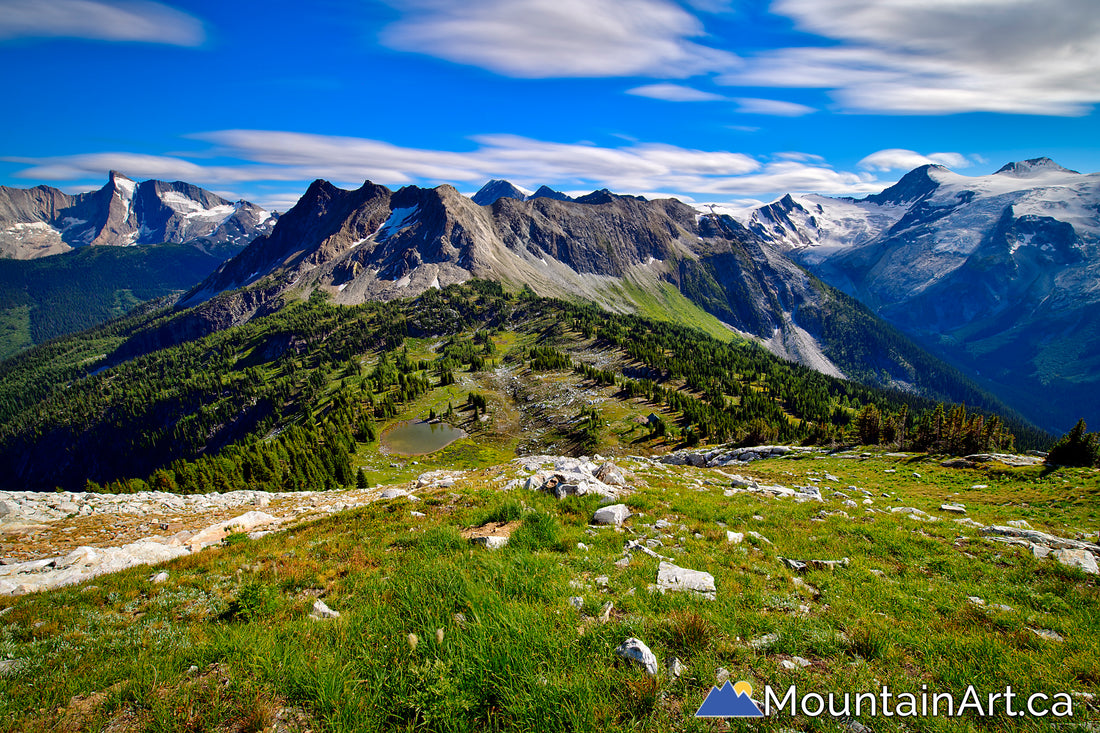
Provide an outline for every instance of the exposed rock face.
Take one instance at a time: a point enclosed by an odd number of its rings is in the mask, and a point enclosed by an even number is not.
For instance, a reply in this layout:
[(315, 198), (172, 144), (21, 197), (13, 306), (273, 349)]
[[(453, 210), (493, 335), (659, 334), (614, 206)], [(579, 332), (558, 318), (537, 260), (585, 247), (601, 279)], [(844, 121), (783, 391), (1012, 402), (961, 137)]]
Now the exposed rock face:
[(201, 247), (230, 246), (238, 250), (259, 234), (271, 230), (277, 218), (254, 204), (245, 201), (231, 202), (191, 184), (151, 180), (138, 183), (113, 170), (106, 185), (97, 191), (72, 196), (47, 186), (24, 189), (0, 187), (0, 256), (18, 259), (26, 259), (64, 252), (74, 248), (96, 245), (123, 246), (135, 244), (192, 242)]
[(859, 200), (815, 196), (787, 197), (754, 211), (745, 224), (756, 234), (788, 250), (789, 255), (829, 283), (855, 296), (901, 329), (994, 383), (994, 391), (1041, 425), (1062, 433), (1082, 414), (1092, 423), (1100, 419), (1100, 390), (1094, 388), (1099, 377), (1090, 356), (1097, 352), (1100, 292), (1095, 286), (1100, 272), (1100, 174), (1085, 175), (1063, 168), (1045, 157), (1007, 164), (991, 176), (966, 177), (934, 164), (915, 169), (882, 193)]

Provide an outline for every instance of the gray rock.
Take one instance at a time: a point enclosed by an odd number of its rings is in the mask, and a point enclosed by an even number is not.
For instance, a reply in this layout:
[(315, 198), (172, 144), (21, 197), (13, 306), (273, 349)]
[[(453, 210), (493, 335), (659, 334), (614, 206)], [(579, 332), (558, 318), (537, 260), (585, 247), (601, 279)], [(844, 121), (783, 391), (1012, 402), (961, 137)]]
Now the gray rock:
[(678, 592), (683, 591), (693, 593), (708, 600), (713, 600), (717, 597), (714, 577), (709, 573), (682, 568), (668, 562), (661, 562), (658, 569), (656, 586), (659, 592), (664, 593), (671, 591)]
[(752, 649), (759, 651), (767, 649), (776, 643), (779, 639), (779, 635), (775, 633), (767, 634), (749, 641), (748, 646)]
[(161, 571), (150, 577), (150, 582), (157, 584), (161, 584), (165, 582), (169, 579), (169, 573), (166, 571)]
[(481, 537), (473, 537), (470, 541), (487, 549), (492, 550), (500, 549), (508, 544), (508, 538), (500, 536), (483, 536)]
[(631, 512), (627, 506), (623, 504), (615, 504), (597, 509), (592, 518), (592, 524), (618, 526), (631, 516)]
[(679, 659), (678, 657), (673, 656), (666, 661), (666, 668), (670, 676), (677, 678), (681, 676), (686, 669)]
[(571, 596), (568, 600), (569, 604), (578, 611), (583, 609), (584, 605), (584, 598), (577, 596)]
[(953, 513), (964, 514), (966, 513), (966, 509), (963, 505), (959, 504), (942, 504), (939, 510)]
[(730, 531), (726, 532), (727, 543), (739, 544), (744, 540), (744, 534)]
[(340, 613), (333, 610), (326, 605), (322, 600), (316, 599), (313, 605), (310, 617), (316, 620), (333, 619), (340, 617)]
[(659, 671), (657, 659), (651, 650), (639, 639), (632, 637), (627, 639), (616, 648), (614, 653), (618, 656), (624, 658), (641, 667), (651, 676), (657, 676)]
[(1096, 559), (1092, 553), (1083, 549), (1058, 549), (1053, 552), (1054, 558), (1063, 565), (1073, 568), (1078, 568), (1089, 574), (1096, 575), (1100, 574)]
[(1052, 630), (1046, 629), (1040, 629), (1030, 628), (1029, 630), (1042, 639), (1054, 642), (1064, 642), (1064, 637)]

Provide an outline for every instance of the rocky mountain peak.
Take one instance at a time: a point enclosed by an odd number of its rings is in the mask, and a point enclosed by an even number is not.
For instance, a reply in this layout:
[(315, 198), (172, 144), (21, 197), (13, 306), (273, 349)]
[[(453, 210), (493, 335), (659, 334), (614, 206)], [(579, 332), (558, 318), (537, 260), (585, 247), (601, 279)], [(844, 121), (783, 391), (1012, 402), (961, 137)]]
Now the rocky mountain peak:
[(557, 200), (572, 201), (573, 199), (564, 193), (557, 191), (545, 185), (542, 185), (527, 199), (546, 198)]
[(1061, 173), (1078, 174), (1080, 172), (1065, 168), (1048, 157), (1040, 157), (1021, 161), (1011, 162), (996, 171), (993, 175), (1003, 175), (1018, 178), (1030, 178), (1049, 173)]
[(501, 198), (512, 198), (522, 200), (527, 199), (527, 194), (522, 190), (505, 180), (498, 179), (494, 179), (487, 182), (471, 199), (479, 205), (485, 206), (490, 205)]
[(881, 204), (910, 204), (926, 196), (939, 187), (940, 183), (935, 174), (950, 172), (947, 168), (941, 165), (929, 164), (914, 169), (901, 178), (897, 183), (878, 194), (868, 196), (865, 200), (872, 203)]

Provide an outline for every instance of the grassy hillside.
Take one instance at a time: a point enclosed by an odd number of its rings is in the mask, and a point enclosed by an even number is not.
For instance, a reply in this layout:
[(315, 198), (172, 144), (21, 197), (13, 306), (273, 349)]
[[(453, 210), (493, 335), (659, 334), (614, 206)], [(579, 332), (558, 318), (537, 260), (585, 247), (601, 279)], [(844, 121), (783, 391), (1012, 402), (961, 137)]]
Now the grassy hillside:
[[(1085, 695), (1100, 695), (1100, 597), (1095, 578), (1007, 545), (990, 543), (938, 509), (944, 500), (965, 503), (969, 520), (992, 525), (1020, 519), (1065, 537), (1100, 530), (1100, 478), (1085, 469), (945, 469), (927, 458), (848, 454), (766, 460), (736, 470), (766, 484), (819, 481), (827, 501), (800, 504), (745, 494), (724, 495), (730, 470), (669, 467), (642, 460), (620, 459), (632, 489), (623, 499), (633, 513), (622, 529), (589, 527), (595, 498), (557, 499), (508, 485), (525, 474), (514, 463), (467, 472), (446, 488), (416, 490), (419, 500), (393, 499), (253, 540), (232, 534), (223, 546), (166, 564), (168, 582), (148, 581), (159, 568), (138, 568), (63, 590), (0, 601), (0, 658), (13, 660), (0, 677), (0, 729), (14, 731), (80, 730), (243, 731), (574, 731), (855, 730), (843, 720), (784, 714), (763, 722), (709, 721), (692, 717), (723, 668), (732, 681), (749, 681), (760, 699), (764, 685), (814, 692), (954, 693), (958, 701), (972, 683), (983, 698), (1010, 685), (1019, 696), (1075, 692), (1073, 718), (859, 717), (873, 731), (1000, 731), (1093, 730), (1100, 711)], [(632, 538), (658, 540), (653, 546), (677, 565), (714, 574), (716, 600), (652, 591), (659, 560), (622, 549)], [(638, 637), (654, 651), (662, 671), (653, 678), (613, 654), (627, 637)], [(489, 522), (512, 534), (508, 546), (495, 552), (473, 547), (462, 535)], [(782, 560), (849, 560), (846, 566), (795, 572)], [(307, 616), (319, 597), (341, 617), (317, 622)], [(921, 508), (941, 521), (919, 521), (889, 508)], [(862, 499), (861, 488), (874, 497), (852, 509), (834, 490)], [(665, 670), (674, 657), (683, 665), (678, 677)], [(727, 541), (727, 530), (745, 534), (741, 544)]]

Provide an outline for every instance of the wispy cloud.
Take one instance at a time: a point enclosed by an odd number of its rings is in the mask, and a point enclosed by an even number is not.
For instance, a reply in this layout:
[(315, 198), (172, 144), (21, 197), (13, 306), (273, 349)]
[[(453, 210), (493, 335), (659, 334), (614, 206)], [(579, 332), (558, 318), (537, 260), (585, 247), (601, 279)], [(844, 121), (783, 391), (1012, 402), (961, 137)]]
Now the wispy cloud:
[(679, 78), (732, 68), (736, 61), (734, 54), (690, 40), (704, 36), (701, 20), (669, 0), (465, 0), (406, 0), (393, 3), (405, 17), (381, 31), (381, 41), (392, 48), (422, 53), (516, 77), (530, 78), (644, 76), (659, 78)]
[(681, 85), (668, 83), (661, 83), (641, 86), (626, 90), (627, 94), (651, 98), (665, 101), (676, 102), (728, 101), (728, 97)]
[(1081, 115), (1100, 100), (1100, 5), (1094, 0), (865, 0), (775, 0), (771, 11), (791, 18), (800, 29), (835, 41), (829, 46), (773, 49), (745, 60), (744, 65), (720, 79), (729, 85), (828, 89), (843, 111), (935, 114), (980, 111), (1053, 115)]
[(813, 113), (817, 111), (812, 107), (797, 103), (771, 99), (753, 98), (737, 98), (738, 111), (742, 113), (778, 116), (797, 117)]
[(461, 152), (402, 147), (371, 139), (259, 130), (225, 130), (194, 135), (212, 146), (191, 156), (175, 155), (158, 156), (120, 152), (34, 158), (6, 158), (27, 166), (14, 175), (25, 179), (72, 182), (100, 179), (112, 168), (136, 178), (180, 179), (221, 190), (269, 191), (260, 203), (287, 196), (287, 189), (320, 177), (345, 185), (357, 185), (365, 179), (388, 185), (453, 183), (465, 190), (492, 178), (506, 178), (531, 189), (545, 183), (570, 191), (606, 187), (623, 193), (674, 192), (686, 198), (765, 196), (778, 192), (869, 193), (885, 187), (871, 172), (887, 165), (885, 151), (868, 157), (862, 171), (838, 171), (817, 155), (786, 151), (764, 159), (732, 151), (691, 149), (667, 144), (637, 142), (615, 147), (545, 141), (505, 134), (475, 136), (475, 149)]
[(0, 40), (24, 38), (48, 38), (67, 37), (109, 41), (144, 42), (184, 46), (200, 46), (206, 38), (202, 22), (188, 14), (163, 4), (146, 0), (113, 1), (109, 0), (0, 0)]
[(955, 169), (972, 167), (975, 163), (962, 154), (953, 152), (943, 152), (924, 155), (911, 150), (891, 149), (880, 150), (865, 157), (857, 164), (861, 169), (878, 171), (909, 170), (917, 167), (930, 164), (936, 164)]

